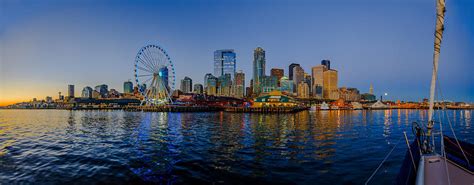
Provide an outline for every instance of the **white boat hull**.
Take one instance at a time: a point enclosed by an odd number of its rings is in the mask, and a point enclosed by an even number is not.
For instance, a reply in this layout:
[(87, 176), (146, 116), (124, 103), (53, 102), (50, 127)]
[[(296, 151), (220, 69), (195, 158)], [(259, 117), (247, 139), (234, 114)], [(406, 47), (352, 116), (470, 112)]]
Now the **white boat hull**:
[(474, 184), (474, 174), (450, 161), (443, 157), (439, 155), (426, 155), (421, 157), (418, 167), (417, 172), (416, 185), (442, 185), (446, 184), (457, 185), (457, 184), (461, 185), (463, 184), (470, 185)]

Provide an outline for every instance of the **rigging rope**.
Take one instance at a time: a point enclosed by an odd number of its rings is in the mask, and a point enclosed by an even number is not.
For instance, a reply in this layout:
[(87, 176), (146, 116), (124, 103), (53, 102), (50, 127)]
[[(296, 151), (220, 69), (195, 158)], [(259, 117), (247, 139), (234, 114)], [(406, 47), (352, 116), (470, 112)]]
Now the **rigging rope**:
[(372, 174), (367, 180), (365, 183), (365, 185), (367, 185), (372, 179), (381, 167), (383, 164), (388, 158), (401, 141), (402, 137), (400, 137), (395, 145), (385, 157), (383, 160)]
[[(447, 163), (447, 158), (444, 147), (444, 138), (442, 122), (440, 113), (441, 111), (439, 106), (438, 108), (438, 118), (440, 126), (441, 145), (441, 151), (443, 158), (444, 156), (444, 161), (446, 172), (447, 177), (448, 181), (448, 185), (451, 185), (450, 177), (449, 173), (449, 169)], [(438, 92), (440, 91), (438, 88)]]
[[(456, 135), (454, 130), (447, 112), (445, 108), (444, 110), (443, 119), (445, 119), (447, 120), (450, 127), (450, 129), (458, 146), (467, 162), (468, 166), (470, 166), (470, 162), (463, 149), (459, 142), (459, 141)], [(437, 89), (439, 97), (441, 97), (442, 100), (443, 98), (443, 96), (440, 85), (442, 84), (440, 82), (439, 79), (437, 83), (438, 85)], [(443, 142), (444, 144), (444, 138), (442, 138)], [(443, 152), (444, 150), (444, 145), (443, 147)], [(452, 113), (455, 114), (455, 113), (456, 112)]]
[(456, 141), (456, 142), (464, 157), (465, 158), (468, 165), (469, 166), (470, 166), (470, 162), (467, 157), (461, 145), (460, 144), (458, 139), (456, 135), (452, 126), (451, 121), (450, 121), (446, 111), (445, 110), (445, 114), (447, 118), (450, 128)]
[[(469, 161), (462, 148), (459, 142), (452, 126), (451, 123), (450, 119), (445, 108), (441, 110), (441, 103), (438, 108), (438, 116), (440, 127), (441, 152), (443, 157), (444, 157), (444, 161), (446, 172), (448, 183), (450, 185), (451, 185), (450, 174), (449, 172), (447, 155), (445, 150), (444, 137), (442, 122), (442, 121), (441, 117), (444, 119), (447, 119), (448, 123), (449, 123), (450, 129), (460, 149), (468, 164), (469, 166)], [(445, 102), (443, 95), (441, 91), (441, 83), (439, 78), (437, 82), (437, 86), (436, 90), (438, 91), (437, 96), (438, 101), (441, 102)], [(443, 112), (442, 116), (441, 116), (441, 112)], [(443, 100), (441, 101), (438, 100)]]

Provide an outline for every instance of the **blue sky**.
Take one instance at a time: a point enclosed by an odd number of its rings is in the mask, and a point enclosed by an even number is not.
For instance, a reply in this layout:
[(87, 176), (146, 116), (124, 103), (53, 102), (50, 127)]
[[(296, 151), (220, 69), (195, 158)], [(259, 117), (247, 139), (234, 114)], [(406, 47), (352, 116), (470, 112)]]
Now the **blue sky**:
[[(123, 82), (133, 78), (133, 62), (138, 50), (148, 44), (158, 44), (166, 49), (176, 66), (177, 82), (185, 76), (191, 77), (194, 83), (202, 83), (205, 74), (213, 71), (213, 50), (232, 48), (237, 52), (237, 68), (244, 71), (248, 82), (251, 76), (253, 49), (260, 46), (266, 50), (267, 75), (272, 67), (285, 68), (285, 75), (291, 62), (300, 63), (307, 72), (323, 59), (330, 59), (332, 67), (339, 71), (339, 86), (355, 87), (366, 93), (372, 82), (376, 95), (388, 91), (389, 99), (418, 100), (428, 95), (432, 64), (433, 36), (435, 21), (435, 0), (370, 0), (352, 1), (346, 0), (282, 1), (229, 1), (86, 1), (72, 0), (60, 1), (44, 0), (40, 1), (6, 0), (0, 2), (0, 101), (27, 100), (34, 97), (43, 98), (48, 95), (56, 96), (58, 91), (65, 93), (68, 84), (76, 84), (76, 95), (85, 86), (93, 86), (104, 83), (121, 91)], [(467, 0), (447, 0), (446, 29), (442, 46), (440, 62), (440, 85), (443, 99), (474, 102), (474, 75), (472, 75), (474, 52), (474, 2)]]

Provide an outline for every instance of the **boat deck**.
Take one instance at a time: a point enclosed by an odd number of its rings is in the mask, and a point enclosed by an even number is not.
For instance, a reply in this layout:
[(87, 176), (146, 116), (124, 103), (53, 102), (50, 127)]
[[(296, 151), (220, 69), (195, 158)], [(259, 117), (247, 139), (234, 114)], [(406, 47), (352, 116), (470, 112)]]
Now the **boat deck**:
[[(423, 164), (423, 169), (424, 176), (423, 180), (425, 185), (445, 185), (449, 184), (454, 185), (474, 185), (474, 174), (452, 162), (440, 156), (427, 156), (421, 161)], [(419, 180), (416, 184), (420, 184)]]

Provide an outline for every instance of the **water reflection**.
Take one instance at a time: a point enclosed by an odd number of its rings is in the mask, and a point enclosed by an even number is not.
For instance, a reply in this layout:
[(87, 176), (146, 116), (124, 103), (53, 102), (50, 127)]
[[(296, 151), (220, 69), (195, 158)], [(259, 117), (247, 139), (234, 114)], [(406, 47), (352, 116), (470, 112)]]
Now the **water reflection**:
[[(238, 182), (267, 184), (276, 183), (327, 184), (362, 183), (403, 132), (411, 129), (411, 122), (426, 119), (426, 110), (378, 110), (301, 112), (296, 114), (246, 114), (218, 112), (214, 113), (166, 113), (107, 111), (72, 111), (50, 110), (46, 111), (24, 110), (0, 110), (0, 177), (9, 184), (21, 181), (30, 182), (34, 179), (45, 179), (36, 183), (69, 182), (71, 177), (79, 177), (78, 183), (94, 182), (125, 183), (201, 183), (205, 184)], [(470, 110), (449, 111), (443, 122), (449, 117), (459, 137), (465, 140), (473, 140)], [(404, 150), (394, 152), (394, 158), (387, 162), (382, 178), (374, 180), (378, 183), (390, 182), (395, 178)]]
[(468, 129), (470, 128), (471, 118), (471, 114), (470, 110), (465, 110), (465, 119), (464, 123), (466, 124), (466, 128)]
[(397, 112), (397, 125), (399, 125), (400, 127), (401, 121), (401, 109), (396, 110)]
[(392, 110), (384, 110), (384, 123), (383, 136), (385, 137), (389, 137), (391, 132), (390, 133), (391, 123), (391, 114)]
[(408, 125), (409, 123), (409, 109), (406, 109), (405, 112), (405, 125)]

